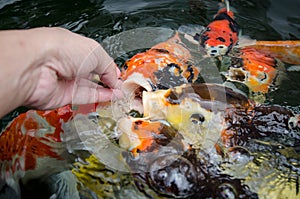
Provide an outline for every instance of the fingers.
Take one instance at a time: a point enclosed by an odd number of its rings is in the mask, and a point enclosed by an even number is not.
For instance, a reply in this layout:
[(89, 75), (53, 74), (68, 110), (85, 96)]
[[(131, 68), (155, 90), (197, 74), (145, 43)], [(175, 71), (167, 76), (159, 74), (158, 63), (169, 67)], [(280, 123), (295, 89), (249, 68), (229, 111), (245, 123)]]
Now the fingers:
[(109, 101), (114, 97), (115, 97), (119, 98), (122, 94), (120, 90), (116, 89), (104, 88), (101, 86), (97, 84), (86, 79), (78, 79), (75, 83), (73, 89), (71, 104), (83, 104), (101, 102), (105, 102)]
[(95, 61), (94, 61), (95, 67), (93, 71), (92, 72), (96, 73), (100, 76), (100, 80), (106, 85), (111, 88), (118, 88), (120, 85), (119, 77), (120, 75), (120, 71), (117, 66), (113, 60), (107, 53), (99, 43), (99, 46), (93, 50), (93, 51), (90, 56), (91, 61), (92, 60), (97, 60)]
[(55, 90), (49, 95), (45, 95), (41, 96), (39, 100), (27, 104), (28, 106), (46, 110), (47, 109), (51, 109), (63, 106), (69, 104), (87, 104), (101, 102), (109, 102), (113, 98), (122, 98), (122, 92), (117, 89), (104, 88), (101, 86), (87, 79), (79, 78), (75, 80), (61, 80), (57, 82)]
[[(109, 101), (114, 95), (118, 95), (121, 93), (119, 89), (122, 83), (119, 79), (120, 71), (113, 60), (98, 42), (94, 40), (71, 32), (60, 28), (48, 28), (35, 30), (41, 35), (46, 35), (49, 39), (48, 43), (49, 47), (48, 54), (41, 57), (45, 59), (45, 63), (39, 64), (36, 70), (39, 71), (44, 68), (48, 70), (42, 71), (44, 75), (37, 76), (41, 80), (37, 80), (43, 83), (42, 86), (36, 86), (35, 90), (28, 101), (28, 105), (41, 109), (56, 108), (70, 103), (81, 104)], [(100, 81), (110, 88), (105, 88), (91, 81), (90, 79), (95, 73), (99, 75)], [(49, 77), (49, 71), (55, 75)]]

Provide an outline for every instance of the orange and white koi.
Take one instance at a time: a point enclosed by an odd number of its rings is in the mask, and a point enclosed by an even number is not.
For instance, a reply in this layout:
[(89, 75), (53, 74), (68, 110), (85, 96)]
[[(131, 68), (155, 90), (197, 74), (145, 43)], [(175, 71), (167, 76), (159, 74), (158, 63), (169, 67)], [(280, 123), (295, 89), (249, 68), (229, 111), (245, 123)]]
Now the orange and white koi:
[(58, 172), (59, 169), (66, 168), (66, 164), (61, 147), (62, 140), (60, 135), (63, 133), (62, 124), (68, 122), (72, 116), (71, 106), (66, 106), (61, 108), (50, 111), (40, 111), (30, 110), (27, 112), (21, 114), (11, 122), (7, 128), (0, 135), (1, 150), (0, 159), (1, 168), (0, 177), (4, 182), (6, 182), (13, 187), (17, 193), (18, 191), (18, 181), (22, 178), (23, 181), (27, 181), (38, 175), (42, 176), (53, 172), (45, 169), (45, 164), (51, 161), (55, 161), (58, 163), (57, 170), (53, 169), (54, 172)]
[[(95, 111), (97, 104), (81, 105), (75, 110), (69, 105), (57, 109), (44, 111), (38, 110), (30, 110), (17, 116), (3, 131), (0, 135), (1, 152), (0, 157), (0, 165), (1, 169), (0, 176), (0, 180), (14, 190), (16, 194), (20, 196), (19, 182), (25, 185), (32, 180), (40, 180), (47, 184), (52, 188), (58, 185), (65, 188), (74, 189), (73, 191), (68, 191), (58, 187), (54, 188), (56, 193), (57, 198), (80, 198), (76, 188), (76, 180), (70, 170), (72, 164), (75, 160), (76, 156), (68, 151), (66, 139), (70, 132), (66, 133), (66, 128), (73, 119), (76, 114), (85, 114)], [(56, 175), (55, 179), (47, 177)], [(65, 185), (61, 183), (66, 183)]]
[(154, 46), (150, 49), (145, 52), (139, 53), (135, 55), (123, 65), (121, 72), (121, 79), (124, 80), (124, 87), (126, 88), (132, 87), (132, 85), (138, 85), (149, 91), (153, 90), (155, 88), (166, 88), (170, 87), (184, 83), (193, 82), (198, 78), (199, 70), (189, 62), (191, 56), (189, 51), (181, 41), (178, 32), (176, 32), (175, 36), (164, 42), (158, 44)]
[(253, 48), (249, 47), (244, 48), (239, 50), (236, 57), (234, 56), (230, 57), (231, 63), (226, 74), (227, 80), (241, 82), (247, 86), (251, 92), (259, 93), (263, 93), (263, 94), (268, 92), (270, 87), (274, 82), (277, 76), (278, 72), (276, 68), (277, 61), (272, 57)]
[(234, 19), (234, 16), (232, 11), (228, 10), (228, 8), (223, 8), (218, 11), (213, 20), (206, 28), (201, 34), (199, 40), (201, 46), (205, 49), (207, 54), (212, 57), (215, 57), (224, 55), (228, 54), (237, 43), (238, 43), (239, 27), (237, 23)]

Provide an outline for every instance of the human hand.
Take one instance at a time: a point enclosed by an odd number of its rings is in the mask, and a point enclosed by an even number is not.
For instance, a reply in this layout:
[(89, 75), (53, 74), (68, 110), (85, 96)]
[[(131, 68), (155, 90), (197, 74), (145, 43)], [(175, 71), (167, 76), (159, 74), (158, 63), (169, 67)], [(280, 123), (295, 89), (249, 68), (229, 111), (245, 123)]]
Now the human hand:
[[(105, 51), (98, 42), (71, 32), (61, 28), (36, 28), (34, 29), (25, 30), (5, 31), (1, 32), (2, 38), (8, 37), (0, 41), (3, 47), (8, 49), (2, 56), (5, 58), (11, 57), (6, 62), (4, 58), (1, 63), (2, 76), (14, 74), (14, 79), (11, 90), (2, 93), (7, 96), (0, 96), (1, 99), (5, 99), (9, 96), (15, 96), (14, 101), (9, 101), (10, 105), (15, 104), (13, 108), (22, 105), (33, 107), (39, 109), (50, 109), (73, 103), (79, 104), (101, 102), (110, 100), (113, 94), (117, 95), (121, 93), (118, 89), (121, 84), (119, 78), (120, 72), (113, 60)], [(99, 79), (108, 87), (103, 87), (91, 81), (91, 77), (96, 74), (99, 75)], [(0, 85), (4, 90), (6, 86)], [(14, 95), (15, 91), (18, 94)]]
[[(110, 100), (113, 94), (119, 94), (118, 89), (122, 81), (118, 80), (120, 72), (113, 60), (105, 51), (98, 42), (71, 32), (67, 30), (59, 28), (41, 28), (34, 31), (40, 31), (41, 37), (44, 33), (46, 39), (50, 40), (52, 49), (44, 55), (45, 60), (38, 65), (35, 69), (39, 74), (36, 86), (31, 95), (25, 103), (30, 106), (45, 109), (57, 107), (71, 103), (81, 104), (88, 103), (101, 102)], [(102, 82), (103, 83), (109, 87), (105, 88), (89, 80), (93, 75), (97, 74)], [(48, 36), (52, 38), (47, 38)]]

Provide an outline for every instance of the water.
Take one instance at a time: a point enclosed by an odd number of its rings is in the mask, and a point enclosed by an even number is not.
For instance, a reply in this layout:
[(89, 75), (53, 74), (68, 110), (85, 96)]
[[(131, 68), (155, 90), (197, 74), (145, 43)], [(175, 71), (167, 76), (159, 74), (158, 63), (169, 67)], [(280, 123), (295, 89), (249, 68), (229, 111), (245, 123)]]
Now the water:
[[(189, 0), (184, 1), (174, 0), (157, 0), (153, 1), (147, 0), (132, 0), (128, 1), (104, 0), (77, 1), (67, 0), (61, 1), (39, 0), (30, 0), (26, 1), (18, 0), (2, 0), (0, 4), (0, 29), (17, 29), (30, 28), (42, 26), (60, 26), (75, 32), (95, 39), (100, 42), (109, 36), (128, 30), (140, 27), (159, 27), (170, 28), (176, 30), (181, 25), (192, 24), (207, 25), (219, 8), (218, 1), (202, 0)], [(290, 0), (283, 2), (279, 0), (267, 0), (263, 1), (254, 0), (231, 1), (234, 9), (237, 21), (241, 27), (242, 33), (258, 40), (277, 40), (300, 39), (300, 14), (297, 9), (300, 7), (300, 0)], [(300, 95), (299, 88), (300, 82), (299, 73), (291, 72), (288, 76), (288, 80), (284, 82), (282, 88), (275, 94), (271, 94), (274, 103), (297, 106)]]
[[(0, 0), (0, 29), (24, 29), (45, 26), (49, 27), (58, 26), (66, 28), (72, 31), (94, 39), (101, 42), (108, 37), (132, 29), (144, 27), (161, 27), (176, 30), (181, 25), (192, 24), (207, 25), (216, 13), (219, 8), (218, 1), (206, 0), (129, 0), (89, 0), (80, 1), (66, 0), (62, 1), (40, 0)], [(236, 19), (242, 30), (242, 34), (247, 35), (258, 40), (300, 40), (300, 0), (263, 0), (243, 0), (235, 1), (233, 0), (231, 5), (234, 9)], [(300, 72), (288, 72), (286, 78), (279, 89), (269, 94), (270, 103), (288, 106), (299, 113), (300, 85)], [(1, 120), (2, 127), (12, 118), (25, 109), (19, 109)], [(299, 182), (299, 173), (292, 172), (292, 178)], [(257, 167), (246, 158), (246, 163), (240, 163), (255, 168)], [(263, 162), (268, 165), (264, 168), (266, 169), (274, 163), (270, 161)], [(279, 158), (287, 158), (283, 153), (277, 156)], [(267, 156), (273, 152), (268, 150), (268, 153), (258, 157)], [(133, 190), (127, 193), (141, 194)], [(299, 167), (299, 157), (298, 163), (290, 163)], [(266, 171), (260, 166), (261, 173)], [(265, 150), (273, 147), (267, 145)], [(299, 155), (299, 151), (293, 152)], [(265, 185), (261, 182), (260, 186)], [(130, 187), (134, 186), (129, 183)], [(269, 176), (267, 172), (265, 176)]]

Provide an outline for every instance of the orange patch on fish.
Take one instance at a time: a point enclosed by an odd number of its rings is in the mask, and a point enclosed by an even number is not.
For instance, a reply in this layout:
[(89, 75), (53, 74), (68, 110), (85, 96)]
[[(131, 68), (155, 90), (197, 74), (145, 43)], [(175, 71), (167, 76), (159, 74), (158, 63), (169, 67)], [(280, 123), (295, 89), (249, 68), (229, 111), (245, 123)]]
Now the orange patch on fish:
[(256, 41), (254, 45), (249, 46), (249, 47), (254, 48), (269, 55), (273, 57), (275, 57), (286, 63), (300, 65), (300, 41)]
[(243, 69), (249, 73), (246, 76), (245, 83), (252, 91), (257, 92), (267, 93), (269, 89), (269, 87), (273, 82), (276, 77), (277, 73), (277, 69), (275, 68), (276, 62), (276, 60), (269, 56), (263, 53), (252, 48), (245, 48), (240, 51), (242, 52), (241, 57), (243, 60)]
[(124, 80), (128, 79), (130, 76), (136, 73), (141, 74), (144, 78), (149, 79), (152, 83), (156, 84), (157, 82), (155, 72), (162, 70), (167, 67), (170, 67), (170, 72), (175, 76), (180, 76), (180, 75), (189, 81), (195, 81), (199, 75), (199, 71), (196, 67), (191, 65), (189, 61), (191, 56), (189, 51), (185, 47), (181, 41), (177, 32), (174, 37), (171, 38), (165, 42), (160, 43), (154, 46), (150, 49), (145, 52), (139, 53), (133, 56), (130, 60), (126, 61), (122, 68), (121, 73), (121, 79)]
[(155, 137), (154, 135), (156, 135), (160, 134), (162, 127), (161, 123), (157, 122), (139, 121), (135, 121), (132, 125), (132, 132), (134, 132), (138, 139), (139, 139), (140, 143), (137, 147), (133, 148), (131, 151), (135, 157), (141, 152), (147, 152), (153, 145)]
[(46, 157), (54, 158), (60, 160), (61, 158), (57, 152), (53, 150), (52, 145), (57, 142), (61, 142), (62, 124), (63, 122), (67, 122), (72, 116), (72, 112), (69, 105), (64, 107), (49, 111), (40, 111), (30, 110), (27, 112), (20, 115), (12, 121), (8, 127), (1, 133), (0, 138), (1, 151), (0, 156), (0, 162), (10, 162), (11, 168), (6, 167), (6, 171), (16, 172), (18, 170), (26, 171), (35, 169), (37, 165), (37, 158)]

